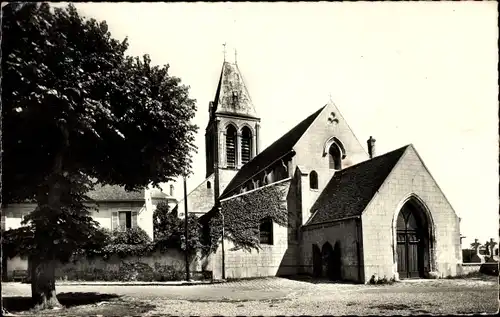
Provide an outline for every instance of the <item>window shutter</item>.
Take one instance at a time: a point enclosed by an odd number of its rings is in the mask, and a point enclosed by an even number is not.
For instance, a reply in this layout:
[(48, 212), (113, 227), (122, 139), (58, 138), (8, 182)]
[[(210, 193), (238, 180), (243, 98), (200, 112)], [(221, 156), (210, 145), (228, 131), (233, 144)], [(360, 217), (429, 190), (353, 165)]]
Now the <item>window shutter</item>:
[(113, 230), (117, 229), (118, 225), (118, 212), (112, 212), (112, 218), (111, 229)]
[(137, 226), (137, 219), (138, 213), (135, 211), (132, 212), (131, 223), (131, 228), (136, 228)]

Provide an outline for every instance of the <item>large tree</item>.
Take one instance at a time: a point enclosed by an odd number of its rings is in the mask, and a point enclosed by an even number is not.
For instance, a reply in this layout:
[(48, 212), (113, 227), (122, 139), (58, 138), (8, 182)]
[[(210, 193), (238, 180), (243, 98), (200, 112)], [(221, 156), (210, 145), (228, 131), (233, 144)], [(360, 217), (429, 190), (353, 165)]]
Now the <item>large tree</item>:
[(181, 84), (179, 79), (168, 74), (168, 65), (160, 67), (151, 65), (149, 57), (135, 58), (125, 56), (128, 40), (119, 41), (112, 38), (105, 22), (82, 18), (72, 4), (65, 8), (52, 8), (46, 3), (10, 4), (3, 7), (2, 49), (3, 181), (3, 204), (35, 200), (37, 207), (25, 220), (17, 235), (25, 242), (19, 251), (29, 255), (31, 267), (32, 296), (40, 308), (59, 306), (56, 296), (54, 272), (56, 263), (67, 259), (96, 233), (96, 223), (90, 218), (86, 193), (97, 183), (123, 186), (128, 190), (136, 190), (151, 184), (166, 182), (189, 171), (194, 139), (197, 127), (190, 123), (196, 112), (195, 101), (189, 98), (188, 87)]

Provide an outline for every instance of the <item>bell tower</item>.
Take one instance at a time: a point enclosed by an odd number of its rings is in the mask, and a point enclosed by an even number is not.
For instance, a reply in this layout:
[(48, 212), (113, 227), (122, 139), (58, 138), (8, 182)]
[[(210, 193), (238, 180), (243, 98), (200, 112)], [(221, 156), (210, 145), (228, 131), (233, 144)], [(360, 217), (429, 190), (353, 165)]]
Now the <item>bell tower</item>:
[(214, 190), (220, 194), (242, 166), (248, 162), (259, 153), (259, 126), (260, 122), (236, 61), (232, 63), (224, 60), (214, 100), (209, 103), (209, 120), (206, 130), (205, 138), (206, 142), (206, 177), (212, 175), (218, 168), (219, 186), (215, 180)]

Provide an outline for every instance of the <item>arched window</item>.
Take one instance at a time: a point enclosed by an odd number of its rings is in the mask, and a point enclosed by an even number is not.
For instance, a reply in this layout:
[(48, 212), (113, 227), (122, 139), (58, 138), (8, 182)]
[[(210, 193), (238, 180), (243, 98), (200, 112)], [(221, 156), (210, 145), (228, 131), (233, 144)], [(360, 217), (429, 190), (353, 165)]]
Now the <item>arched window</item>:
[(211, 189), (211, 182), (209, 181), (207, 181), (207, 189)]
[(232, 125), (229, 125), (226, 130), (226, 158), (227, 166), (230, 167), (235, 167), (236, 165), (236, 146), (237, 132), (236, 128)]
[(310, 189), (318, 189), (318, 176), (317, 172), (313, 171), (312, 171), (309, 176), (310, 185)]
[(174, 196), (174, 186), (172, 185), (170, 185), (170, 196)]
[(339, 147), (336, 143), (332, 143), (329, 149), (329, 168), (331, 169), (340, 170), (342, 167), (342, 155)]
[(273, 243), (273, 223), (271, 218), (265, 218), (261, 220), (259, 228), (259, 238), (260, 244), (267, 244), (272, 245)]
[(245, 164), (250, 161), (251, 157), (252, 145), (252, 133), (248, 127), (244, 127), (242, 130), (241, 149), (241, 158), (242, 164)]

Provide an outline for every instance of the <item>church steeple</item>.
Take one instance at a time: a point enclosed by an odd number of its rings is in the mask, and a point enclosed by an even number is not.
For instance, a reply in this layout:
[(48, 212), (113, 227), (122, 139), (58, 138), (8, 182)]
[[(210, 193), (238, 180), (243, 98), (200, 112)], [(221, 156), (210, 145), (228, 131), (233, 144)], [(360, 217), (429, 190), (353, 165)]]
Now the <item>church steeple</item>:
[(222, 69), (215, 97), (213, 103), (211, 115), (218, 114), (227, 114), (245, 117), (258, 118), (256, 111), (243, 79), (240, 71), (236, 63), (231, 63), (225, 60), (223, 63)]
[(210, 116), (206, 132), (206, 139), (207, 177), (214, 172), (214, 161), (218, 156), (218, 165), (220, 169), (232, 170), (236, 171), (258, 154), (258, 135), (260, 118), (258, 116), (240, 71), (237, 64), (227, 61), (224, 50), (224, 60), (214, 100), (209, 105), (209, 110)]

